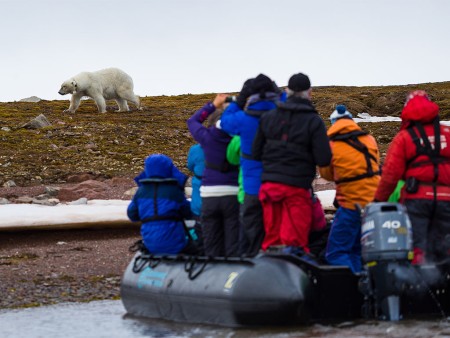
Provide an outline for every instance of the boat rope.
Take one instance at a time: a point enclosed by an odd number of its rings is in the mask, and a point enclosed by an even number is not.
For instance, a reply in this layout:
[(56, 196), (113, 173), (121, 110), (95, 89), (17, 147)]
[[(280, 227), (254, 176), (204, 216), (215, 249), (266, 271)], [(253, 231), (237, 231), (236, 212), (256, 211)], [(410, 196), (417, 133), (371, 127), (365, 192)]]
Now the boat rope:
[(136, 257), (133, 264), (132, 271), (135, 273), (139, 273), (144, 268), (147, 263), (147, 259), (146, 259), (139, 255), (139, 256)]
[(198, 261), (196, 256), (190, 256), (186, 262), (184, 268), (185, 272), (189, 273), (188, 274), (188, 279), (193, 280), (199, 276), (204, 270), (206, 266), (211, 260), (211, 258), (209, 257), (203, 261), (200, 267), (196, 269), (197, 263), (201, 262), (199, 260)]

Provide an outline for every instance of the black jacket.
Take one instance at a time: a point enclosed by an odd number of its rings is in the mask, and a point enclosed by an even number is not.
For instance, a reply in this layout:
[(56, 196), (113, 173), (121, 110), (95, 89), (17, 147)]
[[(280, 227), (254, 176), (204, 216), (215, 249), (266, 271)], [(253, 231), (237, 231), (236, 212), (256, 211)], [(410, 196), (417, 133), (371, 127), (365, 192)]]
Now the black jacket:
[(254, 158), (262, 161), (263, 165), (262, 181), (276, 182), (299, 187), (309, 189), (316, 174), (316, 166), (326, 166), (330, 164), (331, 158), (331, 152), (325, 126), (323, 121), (309, 100), (291, 96), (285, 103), (279, 102), (277, 108), (264, 114), (261, 118), (259, 128), (254, 140), (252, 151)]

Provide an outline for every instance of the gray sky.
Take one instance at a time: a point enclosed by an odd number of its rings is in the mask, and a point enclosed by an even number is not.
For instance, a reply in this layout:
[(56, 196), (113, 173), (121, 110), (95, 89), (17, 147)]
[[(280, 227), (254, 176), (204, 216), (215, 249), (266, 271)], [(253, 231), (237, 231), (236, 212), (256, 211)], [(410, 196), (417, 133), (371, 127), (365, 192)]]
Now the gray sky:
[(133, 77), (136, 94), (143, 96), (238, 91), (245, 79), (264, 73), (281, 85), (285, 85), (292, 74), (302, 72), (309, 75), (313, 86), (330, 85), (384, 85), (450, 81), (450, 0), (275, 0), (99, 0), (0, 0), (0, 101), (12, 101), (34, 95), (46, 99), (70, 99), (57, 93), (63, 81), (82, 71), (93, 71), (109, 67), (121, 68)]

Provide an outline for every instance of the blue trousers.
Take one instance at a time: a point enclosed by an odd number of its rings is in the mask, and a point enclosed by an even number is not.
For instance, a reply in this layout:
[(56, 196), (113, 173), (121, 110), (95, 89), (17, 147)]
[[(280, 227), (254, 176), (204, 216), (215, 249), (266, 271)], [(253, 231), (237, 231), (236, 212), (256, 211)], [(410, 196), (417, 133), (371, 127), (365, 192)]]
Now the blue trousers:
[(336, 213), (330, 232), (327, 245), (326, 254), (326, 259), (329, 265), (339, 265), (348, 266), (355, 273), (361, 272), (362, 267), (361, 260), (361, 246), (360, 242), (361, 234), (361, 218), (360, 211), (339, 207)]

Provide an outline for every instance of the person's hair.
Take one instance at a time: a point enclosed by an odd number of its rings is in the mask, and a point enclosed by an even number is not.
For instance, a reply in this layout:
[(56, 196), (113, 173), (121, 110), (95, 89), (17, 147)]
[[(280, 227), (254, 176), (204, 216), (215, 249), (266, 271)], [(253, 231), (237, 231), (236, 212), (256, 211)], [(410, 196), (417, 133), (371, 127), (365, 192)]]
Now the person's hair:
[(293, 96), (302, 98), (310, 100), (310, 89), (303, 91), (296, 92), (288, 88), (286, 88), (286, 89), (288, 96)]
[(208, 128), (216, 125), (217, 122), (220, 118), (222, 114), (223, 110), (221, 109), (216, 109), (216, 111), (210, 115), (208, 116), (207, 121), (207, 126)]

